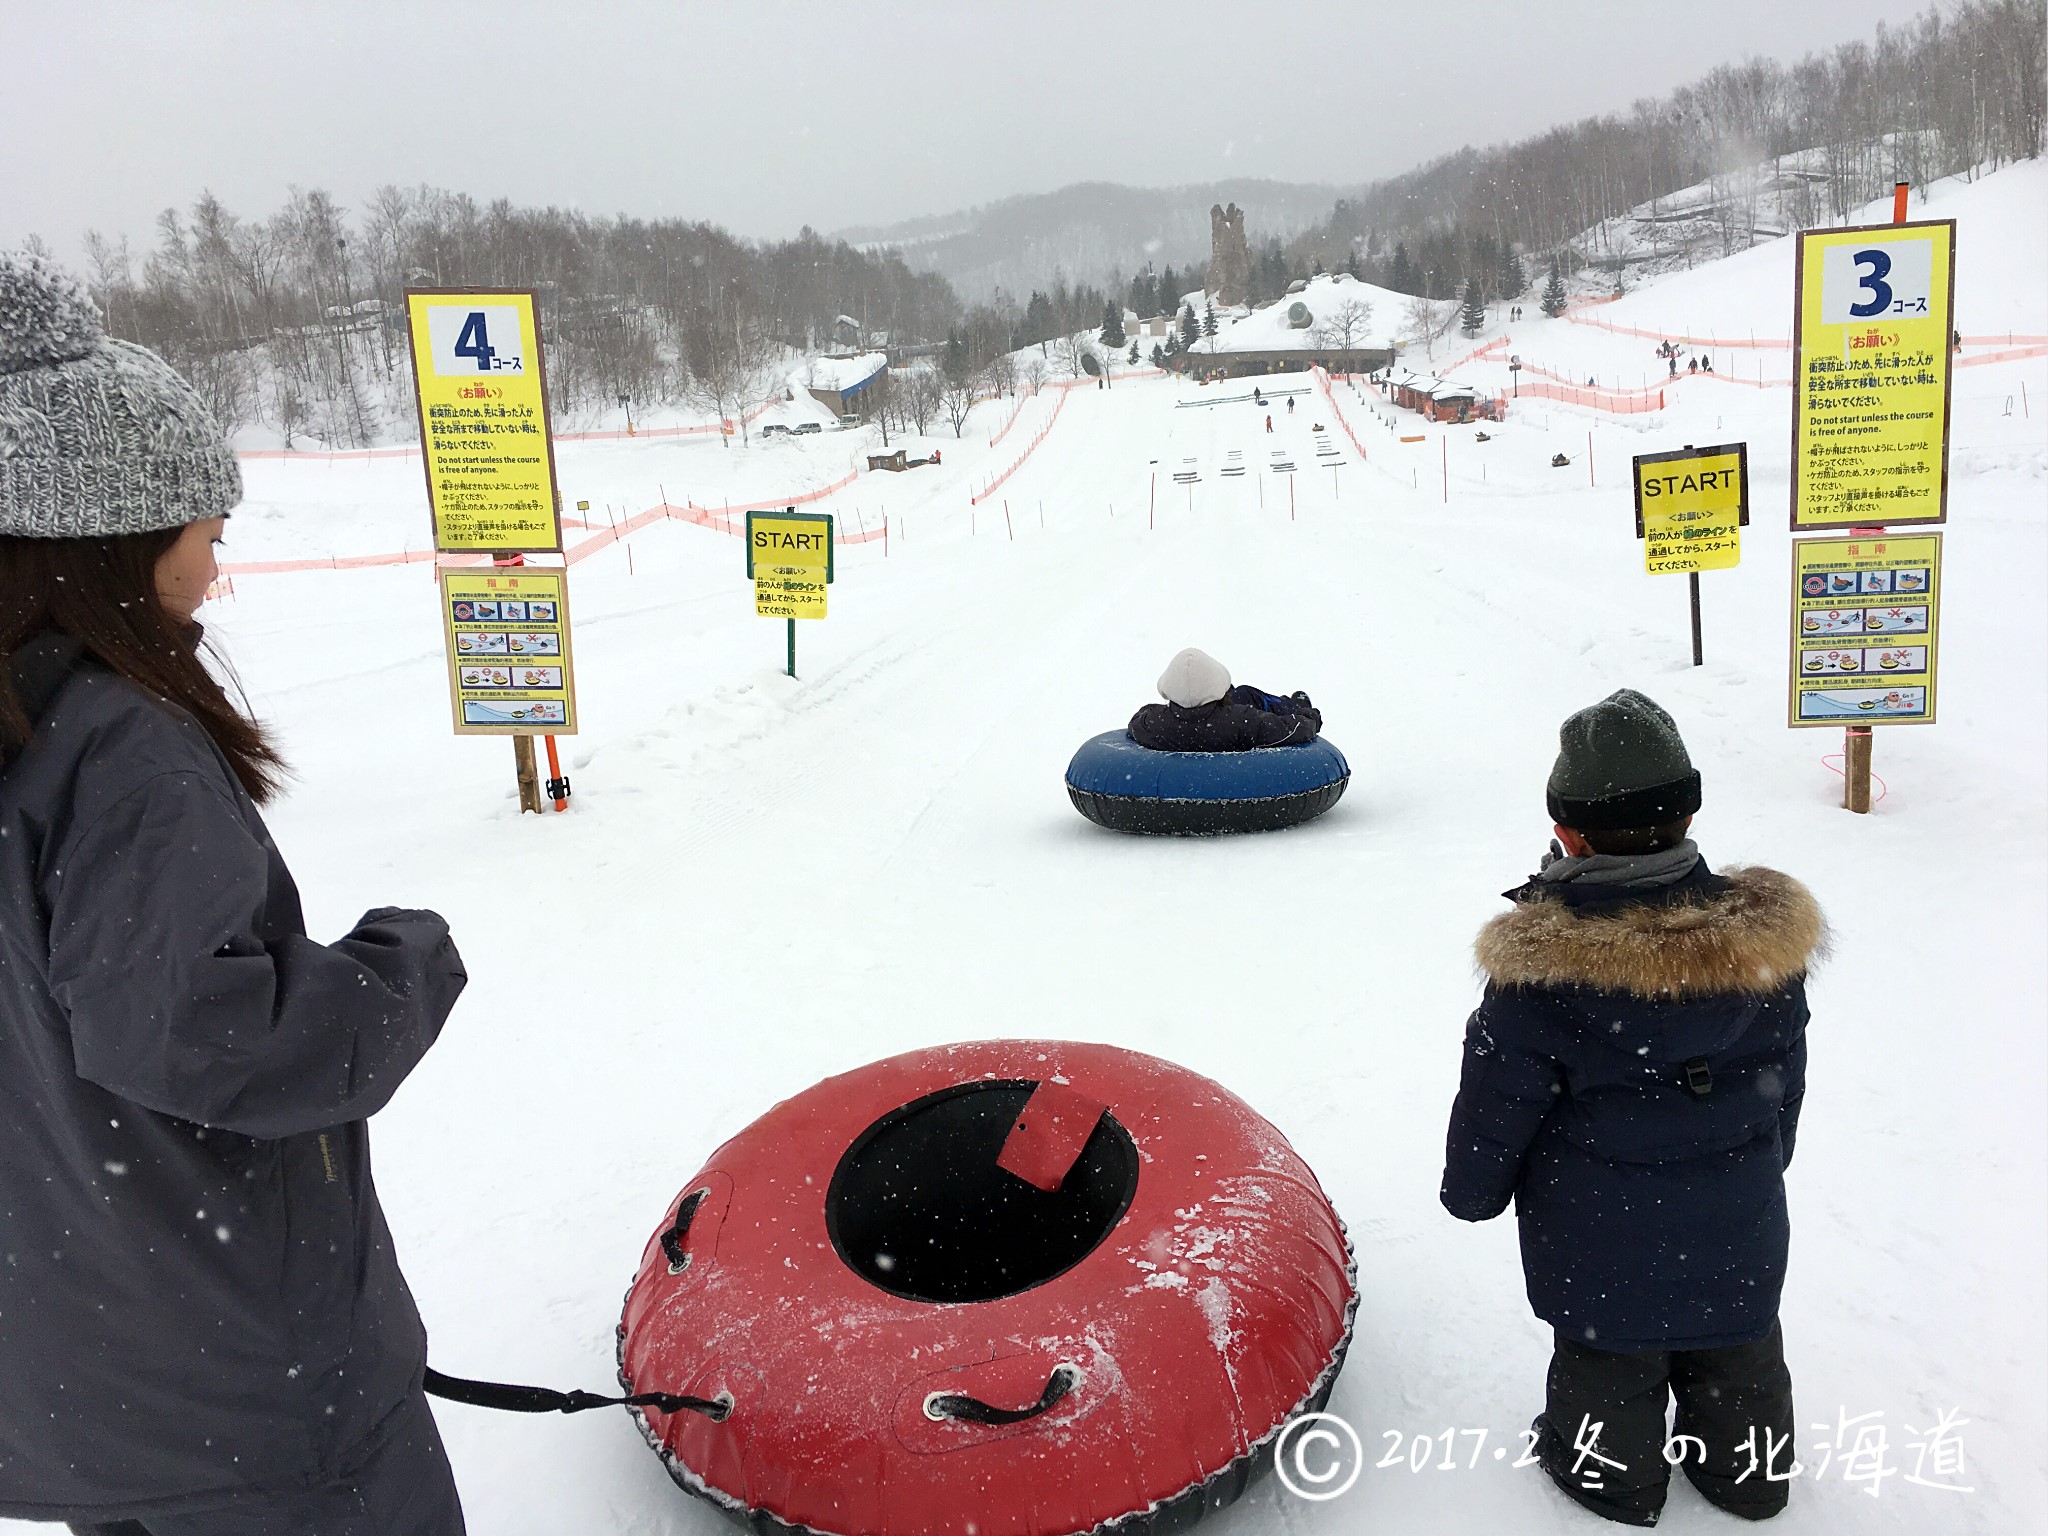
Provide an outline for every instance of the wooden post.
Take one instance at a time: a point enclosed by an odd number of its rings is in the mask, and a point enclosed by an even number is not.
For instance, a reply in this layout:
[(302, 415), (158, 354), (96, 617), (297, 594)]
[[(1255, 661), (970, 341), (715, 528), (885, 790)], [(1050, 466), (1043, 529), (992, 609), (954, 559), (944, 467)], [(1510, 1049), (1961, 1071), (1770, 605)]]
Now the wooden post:
[(1151, 475), (1150, 489), (1148, 499), (1148, 530), (1156, 528), (1156, 470)]
[[(1855, 814), (1868, 814), (1872, 808), (1871, 781), (1873, 738), (1870, 727), (1845, 727), (1843, 763), (1844, 781), (1844, 807)], [(1903, 223), (1906, 219), (1909, 184), (1901, 180), (1894, 186), (1893, 223)], [(1868, 538), (1884, 538), (1885, 528), (1872, 526), (1852, 528), (1852, 535)]]
[(1442, 452), (1443, 502), (1448, 504), (1448, 455), (1447, 446), (1448, 442), (1447, 434), (1440, 441)]
[(539, 813), (544, 810), (532, 736), (524, 733), (513, 735), (516, 781), (521, 812)]
[(1703, 665), (1703, 650), (1700, 575), (1699, 571), (1691, 571), (1689, 577), (1693, 666), (1698, 667)]
[(1867, 814), (1872, 809), (1871, 788), (1871, 762), (1873, 738), (1871, 727), (1846, 727), (1844, 762), (1844, 807), (1854, 813)]
[(796, 621), (791, 617), (787, 622), (787, 675), (793, 680), (796, 676), (795, 670), (796, 660)]
[(1589, 478), (1589, 486), (1596, 486), (1594, 471), (1593, 442), (1592, 430), (1588, 430), (1588, 444), (1587, 455)]

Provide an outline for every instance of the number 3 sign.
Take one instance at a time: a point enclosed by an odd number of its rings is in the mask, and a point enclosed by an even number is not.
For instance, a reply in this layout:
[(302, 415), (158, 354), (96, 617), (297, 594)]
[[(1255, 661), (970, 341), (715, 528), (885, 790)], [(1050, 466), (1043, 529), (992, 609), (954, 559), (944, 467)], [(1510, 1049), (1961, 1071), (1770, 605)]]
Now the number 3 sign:
[(1924, 318), (1934, 313), (1933, 271), (1934, 259), (1933, 240), (1925, 236), (1823, 246), (1819, 320), (1827, 324), (1847, 324), (1891, 318)]
[(1955, 252), (1955, 222), (1930, 220), (1913, 223), (1804, 231), (1798, 237), (1795, 272), (1792, 524), (1794, 530), (1935, 524), (1945, 521)]
[(473, 377), (479, 373), (519, 374), (524, 372), (525, 339), (522, 334), (520, 309), (513, 305), (488, 304), (472, 307), (437, 305), (427, 311), (431, 365), (438, 377)]

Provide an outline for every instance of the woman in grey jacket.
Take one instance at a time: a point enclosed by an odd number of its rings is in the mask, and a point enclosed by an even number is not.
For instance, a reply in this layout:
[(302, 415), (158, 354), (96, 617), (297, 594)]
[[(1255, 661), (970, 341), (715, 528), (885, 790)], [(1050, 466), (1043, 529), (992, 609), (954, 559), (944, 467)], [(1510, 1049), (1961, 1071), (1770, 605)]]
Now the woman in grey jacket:
[(463, 1528), (453, 1480), (421, 1387), (426, 1342), (372, 1185), (366, 1126), (432, 1044), (467, 979), (443, 921), (430, 912), (378, 908), (331, 946), (307, 937), (295, 886), (258, 813), (283, 771), (272, 745), (201, 661), (195, 612), (214, 574), (212, 547), (241, 491), (235, 459), (197, 396), (151, 352), (104, 337), (89, 302), (45, 262), (0, 256), (0, 988), (0, 1515), (62, 1521), (109, 1536), (450, 1536)]

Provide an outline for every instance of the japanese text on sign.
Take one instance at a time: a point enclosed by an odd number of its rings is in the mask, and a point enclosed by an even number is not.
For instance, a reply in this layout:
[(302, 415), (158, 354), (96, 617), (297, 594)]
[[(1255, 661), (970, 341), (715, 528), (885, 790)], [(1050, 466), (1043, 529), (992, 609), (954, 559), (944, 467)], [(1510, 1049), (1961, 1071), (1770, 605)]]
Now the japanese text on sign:
[(407, 301), (423, 454), (437, 550), (487, 552), (560, 551), (559, 508), (534, 299), (530, 292), (456, 292), (408, 290)]
[(1940, 533), (1795, 540), (1789, 724), (1793, 726), (1931, 723), (1935, 720), (1941, 539)]
[(822, 619), (827, 616), (827, 587), (833, 578), (833, 522), (829, 514), (748, 512), (746, 535), (748, 576), (754, 581), (756, 613), (763, 617)]
[(1798, 237), (1795, 332), (1793, 460), (1791, 524), (1794, 530), (1941, 522), (1945, 520), (1955, 222), (1931, 222), (1806, 232)]
[(1740, 528), (1748, 523), (1748, 476), (1745, 444), (1731, 444), (1638, 456), (1633, 459), (1637, 534), (1644, 542), (1645, 570), (1651, 574), (1692, 572), (1736, 567), (1740, 561)]
[(441, 572), (441, 608), (449, 661), (455, 732), (459, 734), (575, 734), (577, 725), (565, 570), (524, 567), (515, 572)]

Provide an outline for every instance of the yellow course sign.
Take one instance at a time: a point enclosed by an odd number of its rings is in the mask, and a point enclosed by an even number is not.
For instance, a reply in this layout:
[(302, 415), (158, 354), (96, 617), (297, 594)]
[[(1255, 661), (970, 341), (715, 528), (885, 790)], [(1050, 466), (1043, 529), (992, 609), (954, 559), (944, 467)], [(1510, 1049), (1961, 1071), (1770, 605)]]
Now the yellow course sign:
[(441, 573), (441, 607), (449, 664), (456, 734), (573, 734), (578, 731), (565, 570), (521, 566), (476, 572), (445, 570)]
[(1644, 541), (1645, 570), (1650, 574), (1681, 573), (1732, 568), (1740, 563), (1740, 528), (1748, 523), (1748, 485), (1746, 444), (1739, 443), (1636, 456), (1633, 461), (1637, 536)]
[(1793, 531), (1945, 522), (1955, 235), (1953, 219), (1801, 233), (1797, 246), (1791, 520)]
[(406, 295), (423, 455), (437, 551), (450, 552), (559, 552), (562, 543), (543, 361), (531, 290), (408, 290)]
[(827, 586), (833, 579), (833, 521), (829, 514), (799, 513), (792, 509), (781, 512), (748, 512), (746, 528), (747, 572), (754, 586), (757, 615), (790, 619), (824, 619), (827, 614)]
[(1789, 718), (1791, 727), (1935, 722), (1942, 534), (1929, 532), (1796, 540), (1793, 549), (1794, 581)]

